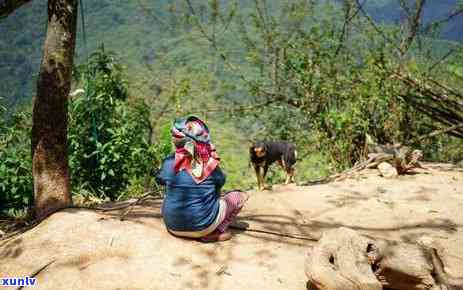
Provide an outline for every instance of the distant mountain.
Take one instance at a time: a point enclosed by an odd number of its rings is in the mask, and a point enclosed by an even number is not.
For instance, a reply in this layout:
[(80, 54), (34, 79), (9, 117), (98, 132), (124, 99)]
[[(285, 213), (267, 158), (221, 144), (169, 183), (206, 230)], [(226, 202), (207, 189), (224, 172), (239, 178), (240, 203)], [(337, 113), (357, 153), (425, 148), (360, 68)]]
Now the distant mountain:
[[(142, 63), (151, 63), (156, 62), (156, 52), (160, 50), (178, 52), (177, 59), (190, 58), (194, 55), (200, 58), (201, 51), (193, 51), (194, 47), (179, 47), (178, 43), (181, 39), (185, 23), (180, 22), (179, 6), (185, 8), (185, 0), (149, 0), (127, 1), (101, 0), (94, 1), (84, 0), (85, 8), (85, 15), (88, 51), (92, 51), (100, 44), (104, 42), (106, 47), (114, 51), (122, 58), (122, 62), (131, 66), (136, 66)], [(16, 109), (17, 104), (30, 101), (35, 89), (35, 82), (40, 64), (42, 47), (46, 31), (46, 0), (34, 0), (22, 7), (5, 19), (0, 19), (0, 103), (6, 104), (12, 110)], [(366, 0), (367, 11), (379, 22), (394, 23), (400, 22), (402, 15), (397, 0)], [(457, 0), (428, 0), (424, 12), (425, 23), (446, 18), (456, 7)], [(441, 37), (453, 40), (463, 41), (463, 16), (458, 16), (453, 19), (443, 28)], [(77, 61), (82, 60), (85, 55), (85, 44), (80, 30), (77, 41)], [(203, 8), (209, 2), (206, 0), (195, 0), (195, 4)], [(249, 6), (250, 1), (240, 0), (242, 7)], [(222, 0), (223, 6), (228, 1)], [(200, 7), (199, 13), (205, 10)], [(279, 5), (268, 5), (271, 7)]]
[[(398, 0), (367, 0), (366, 5), (368, 11), (376, 21), (380, 22), (393, 23), (398, 24), (404, 16), (404, 13), (401, 9)], [(446, 19), (454, 12), (458, 6), (458, 0), (428, 0), (425, 5), (423, 15), (424, 23), (429, 23)], [(459, 41), (463, 41), (463, 14), (453, 17), (453, 18), (444, 25), (442, 27), (441, 34), (440, 36), (445, 39)], [(409, 3), (414, 3), (415, 0), (412, 1), (408, 0)]]
[(0, 103), (5, 104), (9, 108), (14, 108), (25, 99), (30, 99), (31, 92), (35, 90), (35, 80), (38, 70), (40, 61), (41, 49), (45, 37), (46, 27), (46, 1), (33, 1), (29, 4), (26, 4), (5, 19), (0, 19)]

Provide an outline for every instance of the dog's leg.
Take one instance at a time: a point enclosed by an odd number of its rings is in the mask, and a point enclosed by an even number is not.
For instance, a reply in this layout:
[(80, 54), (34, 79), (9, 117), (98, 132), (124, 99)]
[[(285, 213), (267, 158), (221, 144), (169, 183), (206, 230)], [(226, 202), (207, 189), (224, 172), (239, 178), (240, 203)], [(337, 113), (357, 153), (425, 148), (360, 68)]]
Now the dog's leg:
[(259, 173), (259, 177), (258, 175), (259, 181), (259, 185), (258, 187), (260, 191), (263, 191), (265, 188), (265, 186), (263, 174), (262, 170), (260, 168)]
[(289, 184), (291, 175), (291, 169), (286, 167), (286, 163), (283, 155), (280, 160), (279, 161), (279, 162), (286, 174), (285, 185)]
[(294, 181), (294, 169), (290, 168), (288, 168), (284, 171), (286, 172), (286, 178), (285, 183), (287, 186), (287, 184), (295, 182)]
[(262, 190), (262, 184), (261, 171), (261, 167), (257, 165), (254, 165), (255, 173), (256, 174), (258, 190)]
[(294, 177), (295, 169), (293, 168), (288, 168), (286, 171), (287, 176), (285, 184), (294, 183)]
[(285, 166), (285, 170), (287, 174), (286, 184), (291, 183), (295, 183), (294, 177), (295, 173), (295, 164), (297, 161), (297, 152), (295, 148), (296, 147), (294, 147), (289, 150), (285, 156), (284, 162)]
[(263, 189), (267, 188), (265, 182), (266, 178), (266, 174), (267, 174), (269, 168), (268, 164), (264, 164), (263, 169), (262, 181), (262, 185)]

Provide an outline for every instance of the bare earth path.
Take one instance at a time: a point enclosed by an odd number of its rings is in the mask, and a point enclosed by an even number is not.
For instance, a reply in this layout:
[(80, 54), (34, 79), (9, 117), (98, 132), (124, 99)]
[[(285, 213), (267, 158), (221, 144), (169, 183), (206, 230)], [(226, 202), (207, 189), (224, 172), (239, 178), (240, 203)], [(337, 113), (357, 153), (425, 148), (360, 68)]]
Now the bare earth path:
[[(104, 213), (81, 209), (68, 209), (53, 215), (36, 227), (21, 235), (0, 242), (0, 277), (22, 276), (31, 275), (45, 265), (50, 264), (37, 275), (38, 289), (220, 289), (254, 289), (259, 290), (288, 289), (303, 290), (306, 282), (303, 265), (307, 249), (314, 242), (252, 232), (237, 232), (231, 241), (214, 244), (204, 244), (193, 241), (174, 238), (166, 233), (159, 212), (160, 202), (151, 202), (135, 208), (125, 221), (120, 221), (117, 213)], [(367, 172), (363, 178), (353, 179), (328, 184), (307, 187), (287, 186), (275, 186), (272, 191), (253, 192), (245, 210), (240, 215), (240, 221), (246, 223), (252, 228), (317, 237), (325, 230), (342, 226), (350, 227), (376, 237), (412, 242), (423, 236), (431, 238), (445, 250), (441, 253), (451, 275), (463, 277), (463, 170), (451, 168), (447, 165), (432, 165), (431, 170), (390, 180), (379, 177), (375, 171)]]

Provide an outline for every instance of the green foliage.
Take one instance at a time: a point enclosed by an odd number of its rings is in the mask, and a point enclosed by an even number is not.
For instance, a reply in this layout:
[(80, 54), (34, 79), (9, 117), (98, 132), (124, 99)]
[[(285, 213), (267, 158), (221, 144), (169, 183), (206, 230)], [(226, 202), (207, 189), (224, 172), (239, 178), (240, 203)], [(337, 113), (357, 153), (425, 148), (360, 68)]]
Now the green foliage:
[(148, 108), (143, 101), (137, 99), (129, 103), (128, 98), (127, 87), (121, 75), (121, 69), (118, 65), (113, 54), (105, 52), (103, 48), (92, 54), (87, 65), (79, 67), (76, 75), (79, 79), (79, 83), (85, 88), (85, 93), (74, 98), (70, 103), (69, 147), (73, 187), (79, 185), (84, 187), (100, 196), (106, 196), (113, 200), (117, 198), (127, 186), (142, 183), (146, 175), (155, 164), (158, 148), (150, 143), (149, 131), (151, 127)]
[[(263, 16), (258, 13), (249, 13), (253, 26), (248, 29), (254, 33), (240, 32), (247, 41), (242, 43), (248, 56), (249, 65), (261, 67), (261, 73), (253, 80), (247, 83), (250, 93), (256, 96), (256, 100), (276, 100), (272, 104), (257, 115), (255, 121), (260, 123), (266, 132), (259, 134), (274, 139), (278, 138), (295, 141), (304, 153), (320, 149), (328, 159), (331, 168), (349, 166), (365, 156), (365, 137), (367, 133), (374, 136), (380, 143), (404, 143), (417, 136), (429, 132), (429, 125), (434, 122), (420, 114), (401, 100), (398, 96), (410, 93), (410, 89), (402, 83), (391, 77), (393, 71), (401, 71), (418, 77), (427, 74), (441, 78), (442, 74), (425, 71), (435, 55), (427, 55), (416, 45), (412, 45), (410, 51), (403, 53), (397, 49), (398, 44), (390, 40), (403, 39), (408, 35), (394, 27), (379, 24), (382, 34), (363, 17), (353, 17), (355, 10), (347, 5), (343, 11), (337, 6), (327, 2), (304, 10), (306, 14), (298, 16), (303, 25), (298, 29), (287, 29), (284, 24), (291, 20), (291, 13), (282, 14), (277, 22), (273, 16)], [(427, 147), (428, 157), (436, 158), (440, 156), (436, 147)], [(351, 17), (348, 22), (342, 22), (342, 17)], [(246, 45), (251, 42), (257, 45)]]
[[(129, 100), (127, 86), (122, 77), (121, 68), (117, 63), (114, 55), (101, 49), (90, 56), (89, 63), (78, 68), (75, 72), (77, 83), (85, 88), (85, 93), (73, 96), (69, 104), (69, 124), (68, 135), (69, 157), (73, 192), (78, 203), (94, 203), (106, 198), (120, 199), (139, 194), (144, 191), (146, 186), (154, 182), (149, 175), (153, 168), (159, 165), (162, 157), (171, 151), (169, 127), (164, 128), (160, 137), (160, 141), (155, 144), (151, 143), (153, 129), (150, 122), (150, 112), (146, 104), (140, 99)], [(23, 216), (32, 203), (33, 198), (32, 167), (30, 148), (31, 123), (32, 117), (29, 111), (19, 112), (8, 118), (3, 114), (4, 108), (0, 106), (2, 117), (0, 121), (0, 214), (16, 217)]]
[(22, 216), (33, 200), (32, 165), (30, 150), (31, 113), (27, 112), (19, 112), (12, 116), (12, 118), (7, 122), (0, 118), (0, 215), (16, 216)]
[(171, 139), (172, 138), (171, 131), (172, 125), (169, 121), (169, 123), (167, 123), (161, 128), (157, 145), (158, 151), (161, 157), (165, 157), (166, 156), (173, 151), (173, 147)]
[[(74, 196), (95, 204), (105, 198), (122, 199), (143, 192), (153, 181), (147, 173), (159, 164), (161, 158), (171, 152), (170, 128), (173, 117), (192, 113), (202, 115), (210, 126), (227, 175), (226, 189), (249, 188), (255, 184), (254, 172), (248, 165), (248, 139), (285, 139), (297, 143), (300, 159), (297, 166), (297, 180), (303, 180), (320, 177), (356, 161), (362, 154), (365, 133), (372, 135), (381, 143), (398, 142), (429, 132), (435, 124), (400, 101), (398, 95), (409, 92), (384, 72), (396, 69), (416, 76), (429, 74), (442, 80), (453, 80), (448, 86), (461, 86), (463, 71), (461, 50), (443, 61), (430, 72), (425, 71), (458, 44), (435, 39), (441, 32), (450, 37), (461, 39), (461, 26), (456, 18), (448, 25), (438, 25), (414, 44), (404, 57), (395, 50), (405, 31), (394, 25), (377, 24), (385, 35), (378, 34), (360, 12), (354, 18), (355, 6), (339, 5), (339, 1), (192, 1), (197, 15), (192, 14), (184, 0), (119, 2), (102, 0), (86, 3), (86, 27), (89, 50), (93, 50), (103, 41), (121, 56), (131, 72), (123, 77), (122, 70), (111, 53), (101, 50), (90, 57), (90, 63), (79, 67), (75, 72), (78, 86), (85, 89), (85, 94), (75, 96), (70, 103), (69, 151)], [(39, 68), (40, 57), (45, 28), (46, 4), (38, 1), (18, 11), (17, 15), (2, 21), (0, 32), (5, 38), (0, 39), (0, 91), (7, 97), (4, 103), (10, 108), (25, 96), (33, 95), (35, 69)], [(32, 179), (30, 175), (29, 128), (18, 124), (0, 121), (2, 140), (14, 140), (9, 144), (2, 142), (0, 164), (5, 165), (0, 173), (0, 183), (17, 188), (14, 199), (10, 191), (1, 193), (0, 203), (23, 209), (32, 199)], [(421, 144), (428, 160), (460, 161), (462, 142), (454, 138), (437, 136)], [(397, 19), (399, 6), (388, 0), (367, 1), (365, 8), (375, 19), (391, 23)], [(434, 15), (426, 11), (423, 25), (439, 19), (454, 7), (456, 0), (428, 1), (427, 11), (442, 11)], [(239, 113), (232, 110), (238, 105), (260, 104), (271, 100), (279, 96), (279, 101)], [(85, 61), (82, 40), (78, 34), (76, 62)], [(269, 178), (276, 182), (284, 179), (279, 169), (270, 172)], [(344, 13), (353, 17), (343, 36)], [(30, 196), (26, 202), (2, 202), (7, 195), (11, 201)], [(29, 167), (26, 173), (15, 179), (15, 173)], [(226, 109), (207, 112), (207, 108), (224, 107)]]

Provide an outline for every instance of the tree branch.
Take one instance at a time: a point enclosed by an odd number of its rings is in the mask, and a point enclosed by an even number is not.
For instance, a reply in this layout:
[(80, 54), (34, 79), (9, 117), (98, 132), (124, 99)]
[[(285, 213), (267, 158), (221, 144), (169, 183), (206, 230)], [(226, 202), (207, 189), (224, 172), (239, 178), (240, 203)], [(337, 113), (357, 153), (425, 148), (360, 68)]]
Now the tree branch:
[(439, 65), (455, 53), (461, 50), (463, 48), (459, 46), (458, 46), (451, 49), (444, 55), (438, 60), (433, 64), (431, 66), (428, 71), (431, 72)]
[(457, 129), (463, 128), (463, 123), (461, 123), (452, 126), (440, 129), (435, 130), (430, 133), (420, 136), (407, 143), (411, 144), (416, 143), (435, 136), (447, 133), (453, 131)]
[(400, 47), (401, 53), (402, 56), (406, 54), (414, 40), (417, 36), (421, 21), (422, 12), (426, 2), (425, 0), (418, 0), (417, 2), (417, 6), (415, 14), (413, 18), (414, 19), (408, 18), (410, 32), (407, 38), (404, 39)]
[(449, 21), (463, 13), (463, 8), (459, 8), (445, 18), (440, 20), (434, 21), (430, 23), (426, 26), (424, 30), (425, 32), (429, 32), (432, 27), (436, 25), (439, 25), (443, 23), (449, 22)]
[(141, 1), (143, 0), (137, 0), (138, 4), (146, 15), (150, 16), (153, 20), (165, 28), (166, 28), (172, 31), (173, 29), (173, 27), (169, 24), (167, 23), (159, 17), (153, 12), (153, 8), (150, 7), (146, 5)]
[(12, 13), (18, 8), (27, 3), (31, 1), (32, 0), (0, 0), (0, 19), (8, 17), (11, 13)]
[(394, 41), (386, 35), (385, 34), (377, 25), (370, 15), (366, 12), (359, 0), (355, 0), (356, 3), (358, 8), (366, 20), (367, 20), (377, 33), (379, 33), (382, 37), (387, 43), (394, 44), (394, 46), (399, 52), (401, 51), (400, 47), (396, 46)]
[(192, 15), (195, 17), (198, 27), (205, 38), (210, 42), (212, 47), (217, 50), (217, 46), (215, 41), (216, 40), (210, 37), (201, 23), (197, 14), (190, 0), (185, 0), (187, 4), (191, 15)]
[(344, 39), (347, 32), (348, 27), (351, 21), (357, 16), (364, 4), (365, 4), (366, 0), (359, 6), (357, 6), (357, 10), (351, 15), (350, 14), (351, 10), (350, 8), (350, 4), (345, 0), (345, 19), (343, 25), (342, 31), (340, 37), (338, 41), (338, 46), (335, 52), (335, 56), (339, 56), (338, 55), (344, 44)]

